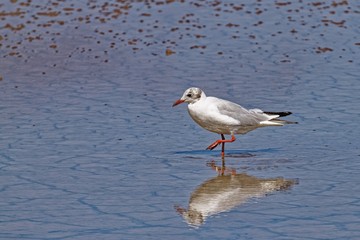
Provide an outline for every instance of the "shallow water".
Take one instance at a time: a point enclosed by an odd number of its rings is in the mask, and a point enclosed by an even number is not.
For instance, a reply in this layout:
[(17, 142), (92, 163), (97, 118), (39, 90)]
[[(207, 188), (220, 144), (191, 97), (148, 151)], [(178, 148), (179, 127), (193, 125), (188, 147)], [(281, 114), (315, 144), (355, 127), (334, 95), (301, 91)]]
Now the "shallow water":
[[(9, 1), (0, 4), (0, 17), (3, 26), (0, 30), (0, 107), (1, 111), (0, 166), (1, 195), (0, 208), (0, 239), (11, 239), (259, 239), (360, 239), (359, 152), (360, 86), (358, 3), (347, 1), (322, 2), (300, 1), (296, 3), (251, 1), (241, 4), (224, 1), (192, 1), (142, 2), (121, 1), (105, 4), (99, 1), (68, 3), (60, 1)], [(170, 107), (189, 86), (199, 86), (210, 96), (217, 96), (237, 102), (246, 107), (255, 107), (270, 111), (292, 111), (293, 115), (286, 118), (300, 124), (259, 129), (237, 138), (236, 142), (226, 145), (224, 176), (220, 176), (222, 164), (219, 149), (205, 151), (206, 147), (220, 136), (199, 128), (189, 117), (185, 106)], [(193, 224), (183, 213), (197, 203), (199, 189), (203, 189), (207, 201), (200, 201), (203, 210), (216, 209), (205, 216), (200, 224)], [(265, 182), (270, 179), (281, 179), (292, 182), (291, 186), (277, 189)], [(246, 187), (247, 180), (236, 182), (237, 176), (246, 176), (256, 182), (264, 181), (263, 187)], [(225, 202), (214, 208), (220, 197), (225, 197)]]

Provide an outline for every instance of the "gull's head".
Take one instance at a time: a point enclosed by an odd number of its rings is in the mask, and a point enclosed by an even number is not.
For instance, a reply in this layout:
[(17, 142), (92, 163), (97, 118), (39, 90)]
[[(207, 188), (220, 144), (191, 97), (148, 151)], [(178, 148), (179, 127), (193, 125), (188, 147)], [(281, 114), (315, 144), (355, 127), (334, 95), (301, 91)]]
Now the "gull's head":
[(199, 88), (195, 87), (192, 87), (186, 90), (181, 98), (174, 102), (173, 107), (177, 105), (185, 102), (188, 103), (194, 103), (201, 99), (201, 97), (205, 97), (205, 95), (203, 91)]

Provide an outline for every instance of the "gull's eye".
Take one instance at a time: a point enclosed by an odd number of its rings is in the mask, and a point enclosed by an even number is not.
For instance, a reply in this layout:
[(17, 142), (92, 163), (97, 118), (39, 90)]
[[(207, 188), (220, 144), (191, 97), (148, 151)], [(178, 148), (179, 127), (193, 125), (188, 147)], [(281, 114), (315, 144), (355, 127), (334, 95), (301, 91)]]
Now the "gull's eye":
[(190, 93), (185, 96), (189, 97), (192, 97), (192, 94)]

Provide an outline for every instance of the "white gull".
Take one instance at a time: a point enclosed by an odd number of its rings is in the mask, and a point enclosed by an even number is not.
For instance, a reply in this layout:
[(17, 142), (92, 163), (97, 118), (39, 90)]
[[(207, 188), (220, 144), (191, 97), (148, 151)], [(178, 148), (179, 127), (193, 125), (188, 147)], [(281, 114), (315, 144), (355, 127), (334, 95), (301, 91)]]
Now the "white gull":
[[(297, 123), (280, 119), (278, 118), (292, 114), (290, 112), (265, 112), (259, 109), (247, 109), (235, 103), (222, 99), (214, 97), (207, 97), (202, 89), (195, 87), (191, 87), (185, 91), (182, 97), (173, 104), (173, 107), (184, 102), (188, 103), (188, 111), (193, 120), (203, 128), (212, 132), (220, 134), (222, 139), (217, 140), (206, 148), (212, 150), (220, 144), (222, 144), (222, 156), (224, 156), (224, 146), (225, 142), (234, 142), (236, 139), (234, 135), (237, 134), (245, 134), (248, 132), (260, 127), (271, 126), (281, 126), (292, 123)], [(231, 135), (231, 139), (226, 140), (224, 134)]]

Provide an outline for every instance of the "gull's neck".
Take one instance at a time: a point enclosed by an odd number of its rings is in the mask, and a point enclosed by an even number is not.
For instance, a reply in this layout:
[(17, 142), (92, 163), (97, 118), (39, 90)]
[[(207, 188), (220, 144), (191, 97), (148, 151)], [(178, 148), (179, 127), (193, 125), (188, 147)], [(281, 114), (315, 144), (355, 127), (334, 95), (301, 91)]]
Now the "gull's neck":
[(204, 92), (202, 92), (200, 98), (197, 99), (193, 102), (189, 104), (196, 104), (196, 103), (204, 101), (206, 98), (206, 96)]

